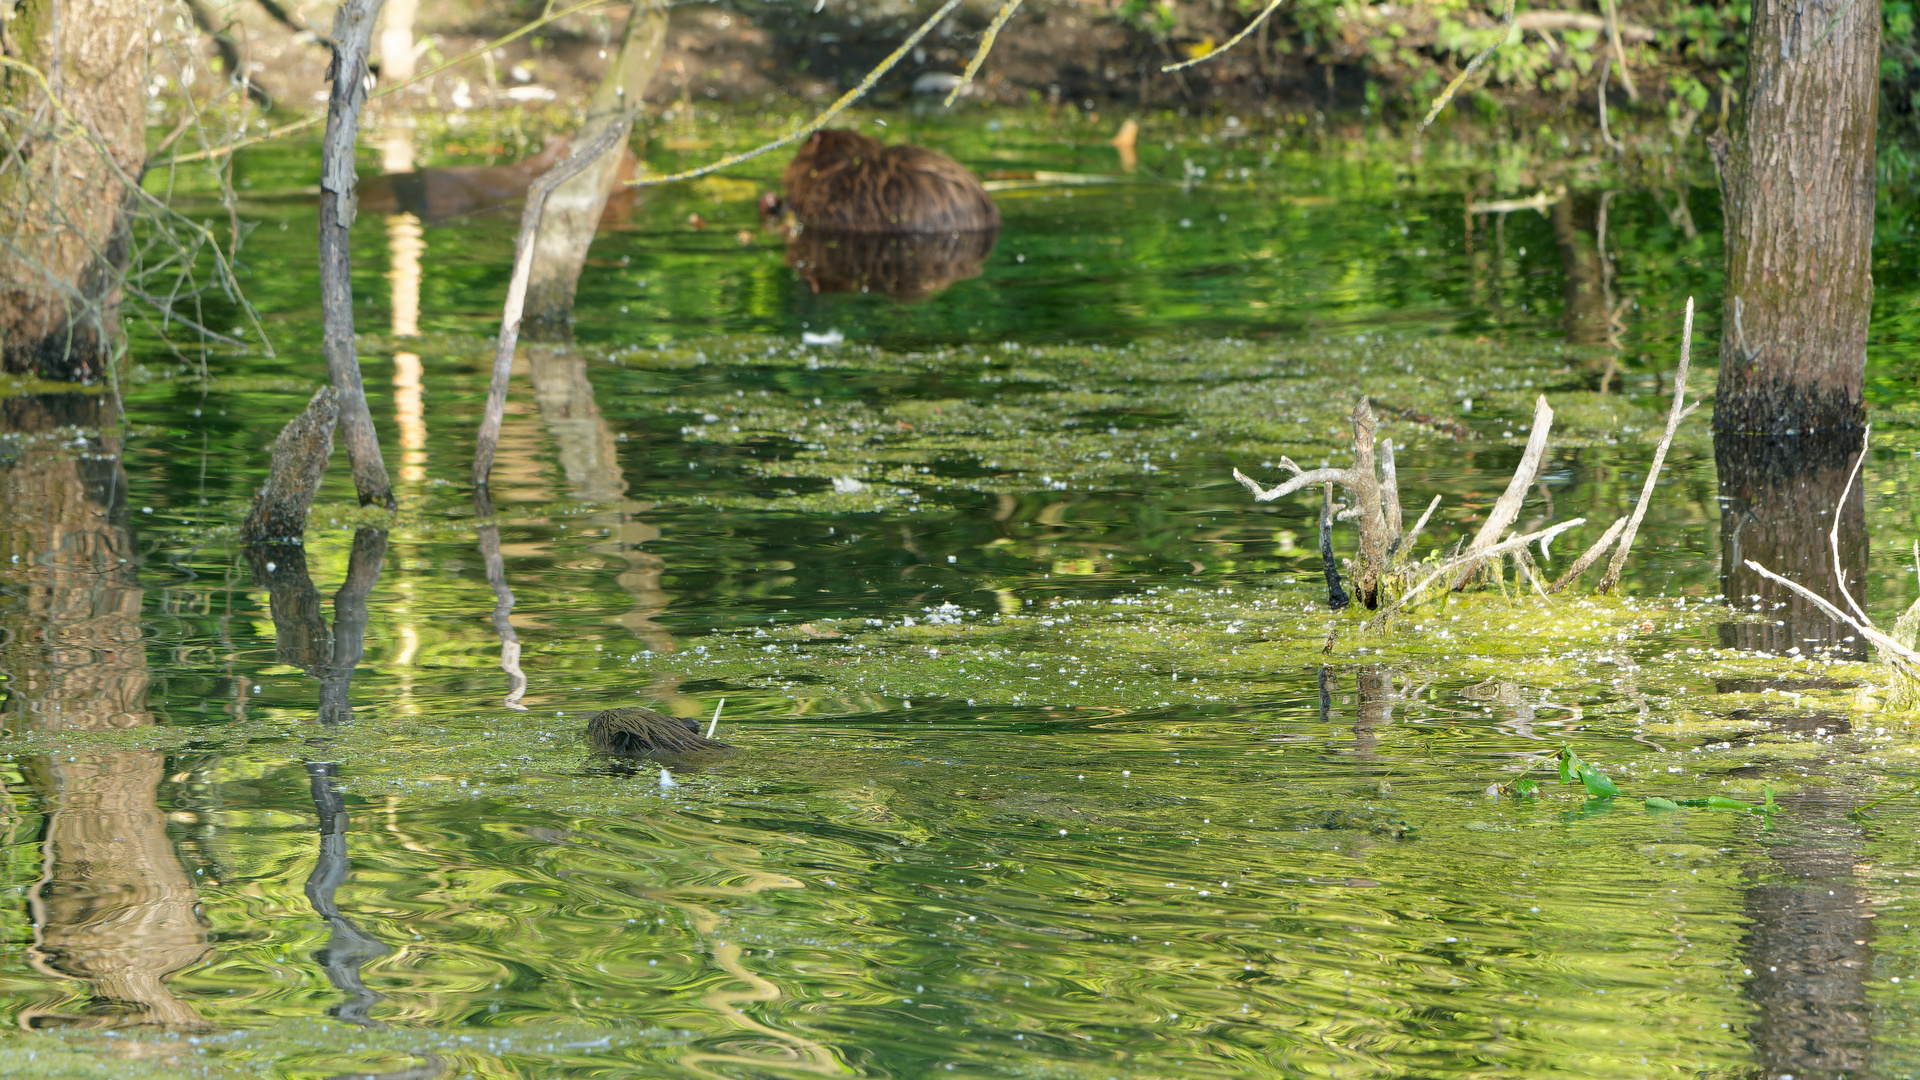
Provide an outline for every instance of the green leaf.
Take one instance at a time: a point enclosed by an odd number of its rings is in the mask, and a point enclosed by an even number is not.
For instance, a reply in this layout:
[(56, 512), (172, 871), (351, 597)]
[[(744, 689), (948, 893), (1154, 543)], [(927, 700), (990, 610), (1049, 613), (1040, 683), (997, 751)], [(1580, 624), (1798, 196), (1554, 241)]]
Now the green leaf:
[(1522, 777), (1514, 782), (1513, 789), (1517, 795), (1530, 796), (1537, 793), (1539, 785), (1537, 781), (1527, 777)]
[(1579, 769), (1579, 778), (1589, 795), (1596, 798), (1610, 798), (1621, 794), (1620, 789), (1607, 777), (1591, 766), (1583, 763)]
[(1569, 785), (1575, 782), (1580, 769), (1584, 767), (1584, 763), (1570, 745), (1563, 744), (1560, 750), (1558, 768), (1560, 784)]
[(1645, 807), (1650, 810), (1671, 811), (1676, 811), (1681, 808), (1679, 804), (1671, 800), (1660, 797), (1650, 797), (1644, 800)]

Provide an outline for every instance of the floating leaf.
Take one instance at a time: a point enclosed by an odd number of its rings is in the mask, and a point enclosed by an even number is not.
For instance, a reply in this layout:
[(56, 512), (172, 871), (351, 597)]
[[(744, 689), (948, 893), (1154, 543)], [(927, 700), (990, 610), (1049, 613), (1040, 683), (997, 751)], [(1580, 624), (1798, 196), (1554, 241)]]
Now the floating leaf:
[(1583, 763), (1579, 768), (1578, 775), (1589, 796), (1596, 798), (1611, 798), (1620, 794), (1620, 789), (1608, 778), (1590, 765)]
[(1711, 796), (1704, 798), (1678, 800), (1680, 806), (1713, 810), (1743, 811), (1761, 814), (1766, 812), (1763, 807), (1743, 801), (1722, 796)]
[(1528, 777), (1522, 777), (1513, 783), (1512, 788), (1516, 795), (1529, 796), (1536, 794), (1539, 787), (1539, 782)]
[(1570, 746), (1563, 744), (1560, 750), (1558, 766), (1560, 784), (1569, 785), (1575, 782), (1579, 771), (1585, 764)]
[(1679, 804), (1671, 800), (1660, 797), (1650, 797), (1644, 800), (1645, 807), (1650, 810), (1669, 811), (1676, 811), (1682, 808)]

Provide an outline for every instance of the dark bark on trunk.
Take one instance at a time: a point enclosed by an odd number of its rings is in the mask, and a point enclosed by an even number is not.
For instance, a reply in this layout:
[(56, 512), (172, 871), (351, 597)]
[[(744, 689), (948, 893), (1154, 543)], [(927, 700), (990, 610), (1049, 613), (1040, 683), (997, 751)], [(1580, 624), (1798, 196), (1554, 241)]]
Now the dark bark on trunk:
[(1879, 0), (1758, 0), (1753, 9), (1744, 128), (1732, 142), (1713, 141), (1726, 207), (1726, 275), (1715, 429), (1728, 432), (1784, 434), (1817, 431), (1857, 432), (1864, 422), (1863, 389), (1866, 341), (1872, 296), (1871, 253), (1874, 217), (1874, 162), (1881, 23)]
[(329, 74), (332, 84), (323, 148), (319, 232), (319, 254), (324, 325), (323, 349), (331, 381), (339, 396), (341, 433), (348, 453), (357, 494), (362, 505), (378, 503), (390, 509), (397, 508), (367, 404), (354, 341), (349, 233), (355, 212), (356, 178), (354, 160), (359, 114), (366, 97), (367, 56), (373, 28), (383, 0), (345, 0), (336, 13), (333, 36), (334, 54)]
[(1765, 617), (1760, 621), (1729, 622), (1720, 628), (1720, 641), (1726, 647), (1782, 654), (1795, 647), (1808, 654), (1821, 649), (1849, 658), (1865, 659), (1865, 645), (1850, 628), (1842, 627), (1785, 587), (1763, 578), (1744, 565), (1749, 558), (1837, 603), (1841, 603), (1829, 538), (1836, 512), (1840, 515), (1840, 551), (1849, 589), (1859, 598), (1867, 551), (1863, 487), (1855, 483), (1844, 506), (1835, 505), (1861, 444), (1856, 438), (1805, 436), (1772, 438), (1721, 433), (1714, 439), (1720, 488), (1723, 592), (1737, 609)]
[(58, 380), (89, 380), (103, 376), (118, 341), (117, 311), (130, 249), (128, 218), (145, 158), (145, 126), (143, 10), (131, 0), (24, 0), (9, 11), (8, 38), (13, 57), (45, 74), (44, 83), (17, 67), (0, 70), (0, 261), (0, 369)]
[(535, 242), (523, 324), (525, 336), (534, 341), (570, 341), (572, 337), (572, 309), (579, 276), (614, 187), (618, 184), (631, 157), (625, 148), (633, 114), (660, 64), (667, 30), (667, 9), (651, 3), (634, 4), (621, 46), (613, 65), (588, 104), (587, 117), (573, 144), (577, 147), (587, 146), (612, 127), (619, 132), (613, 146), (584, 171), (556, 189), (548, 198)]

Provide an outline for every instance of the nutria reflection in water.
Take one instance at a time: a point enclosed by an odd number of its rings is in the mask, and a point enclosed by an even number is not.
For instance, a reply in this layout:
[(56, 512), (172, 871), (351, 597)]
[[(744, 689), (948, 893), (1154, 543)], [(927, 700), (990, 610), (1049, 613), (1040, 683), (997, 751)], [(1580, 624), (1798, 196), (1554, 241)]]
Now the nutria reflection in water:
[(646, 708), (631, 707), (601, 711), (589, 720), (587, 732), (590, 744), (599, 752), (621, 757), (684, 758), (732, 754), (734, 746), (701, 736), (698, 720), (668, 716)]
[[(871, 137), (843, 129), (817, 132), (805, 143), (784, 172), (785, 206), (797, 224), (788, 230), (788, 261), (815, 292), (881, 292), (906, 302), (926, 298), (957, 281), (978, 275), (997, 238), (1000, 213), (980, 182), (969, 170), (944, 154), (914, 146), (888, 146)], [(770, 199), (762, 208), (777, 216), (782, 204)]]
[[(532, 182), (571, 152), (571, 139), (551, 135), (540, 152), (511, 165), (443, 167), (365, 177), (358, 186), (359, 210), (371, 213), (410, 213), (431, 225), (457, 218), (519, 208)], [(623, 159), (614, 190), (601, 221), (617, 220), (629, 212), (637, 190), (623, 183), (638, 175), (638, 163), (630, 149), (622, 147)]]

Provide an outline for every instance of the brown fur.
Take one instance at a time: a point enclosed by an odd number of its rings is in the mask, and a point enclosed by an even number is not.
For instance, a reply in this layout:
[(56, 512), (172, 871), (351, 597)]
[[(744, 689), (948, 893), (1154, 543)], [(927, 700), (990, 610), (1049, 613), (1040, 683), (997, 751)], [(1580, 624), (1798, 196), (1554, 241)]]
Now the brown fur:
[(924, 300), (957, 281), (977, 276), (998, 235), (992, 230), (925, 234), (833, 232), (803, 228), (790, 237), (786, 259), (815, 293), (880, 292), (904, 302)]
[(895, 233), (973, 232), (999, 229), (999, 211), (977, 178), (952, 158), (934, 151), (907, 145), (886, 146), (876, 139), (852, 131), (826, 130), (815, 133), (801, 148), (783, 174), (788, 205), (804, 228), (840, 232)]
[(587, 733), (590, 744), (600, 752), (623, 757), (682, 757), (731, 753), (733, 746), (700, 735), (698, 721), (672, 717), (641, 707), (604, 710), (589, 719)]
[[(571, 139), (551, 135), (540, 152), (512, 165), (443, 167), (363, 178), (358, 187), (359, 210), (371, 213), (411, 213), (429, 224), (505, 210), (518, 211), (532, 182), (571, 152)], [(609, 200), (603, 220), (616, 219), (630, 210), (635, 189), (619, 186)], [(638, 174), (638, 164), (630, 150), (622, 147), (623, 159), (618, 179), (624, 181)]]

